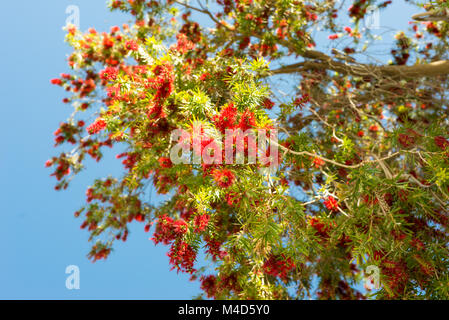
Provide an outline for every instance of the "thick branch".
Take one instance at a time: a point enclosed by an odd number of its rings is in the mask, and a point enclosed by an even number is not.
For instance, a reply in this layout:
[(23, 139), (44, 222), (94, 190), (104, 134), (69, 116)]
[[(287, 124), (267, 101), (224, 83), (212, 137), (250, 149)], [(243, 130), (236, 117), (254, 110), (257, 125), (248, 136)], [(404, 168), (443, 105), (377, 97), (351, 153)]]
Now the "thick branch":
[(388, 65), (380, 66), (361, 64), (349, 64), (333, 60), (333, 59), (325, 54), (318, 51), (308, 50), (302, 56), (309, 59), (315, 59), (312, 61), (306, 61), (282, 67), (271, 71), (272, 74), (280, 74), (293, 73), (313, 69), (325, 69), (335, 71), (344, 74), (359, 76), (377, 75), (382, 76), (387, 76), (393, 78), (430, 77), (445, 75), (449, 74), (449, 61), (447, 60), (438, 61), (426, 64), (409, 66), (395, 65)]

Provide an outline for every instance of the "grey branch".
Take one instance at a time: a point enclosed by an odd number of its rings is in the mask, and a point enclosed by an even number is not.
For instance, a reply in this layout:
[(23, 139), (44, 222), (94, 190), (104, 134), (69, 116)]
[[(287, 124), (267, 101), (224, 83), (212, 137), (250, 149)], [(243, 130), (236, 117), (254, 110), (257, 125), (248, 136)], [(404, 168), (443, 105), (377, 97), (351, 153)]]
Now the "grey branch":
[(431, 10), (427, 12), (416, 14), (412, 16), (412, 20), (413, 19), (417, 21), (449, 21), (449, 9), (444, 9), (446, 10)]

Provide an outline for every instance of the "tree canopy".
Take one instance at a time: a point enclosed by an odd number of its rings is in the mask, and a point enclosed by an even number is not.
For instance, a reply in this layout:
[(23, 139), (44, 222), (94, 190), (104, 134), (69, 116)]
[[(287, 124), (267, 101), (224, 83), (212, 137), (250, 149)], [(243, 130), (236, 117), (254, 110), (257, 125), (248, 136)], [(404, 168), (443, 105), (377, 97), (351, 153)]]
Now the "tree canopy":
[[(66, 189), (74, 175), (83, 170), (88, 157), (101, 162), (105, 148), (113, 148), (123, 165), (123, 176), (98, 178), (86, 191), (86, 204), (74, 214), (82, 220), (81, 228), (88, 230), (93, 246), (88, 256), (94, 261), (109, 257), (115, 241), (127, 241), (130, 222), (140, 222), (156, 244), (167, 245), (170, 266), (175, 270), (191, 274), (193, 281), (200, 281), (204, 298), (227, 299), (445, 299), (449, 298), (448, 249), (449, 162), (448, 79), (448, 2), (440, 1), (424, 4), (407, 1), (418, 8), (409, 29), (397, 33), (389, 50), (392, 60), (383, 62), (368, 54), (376, 39), (366, 22), (372, 11), (387, 8), (392, 1), (358, 0), (353, 1), (249, 0), (165, 0), (161, 1), (113, 0), (108, 7), (128, 13), (133, 22), (101, 33), (92, 28), (84, 32), (69, 24), (66, 39), (73, 49), (67, 61), (72, 71), (50, 81), (64, 88), (69, 96), (63, 101), (73, 106), (74, 112), (55, 132), (56, 145), (75, 145), (46, 161), (57, 180), (56, 190)], [(361, 289), (369, 269), (378, 271), (380, 287)], [(240, 151), (241, 161), (228, 161), (222, 146), (230, 131), (230, 151)], [(239, 132), (264, 132), (262, 144), (255, 145), (255, 135), (243, 135), (240, 147), (234, 132)], [(166, 199), (160, 203), (148, 202), (148, 188), (154, 188)], [(209, 261), (207, 267), (197, 257), (202, 251)], [(343, 16), (352, 19), (349, 25), (341, 23)], [(176, 158), (179, 150), (190, 157)], [(250, 152), (259, 156), (251, 162)]]

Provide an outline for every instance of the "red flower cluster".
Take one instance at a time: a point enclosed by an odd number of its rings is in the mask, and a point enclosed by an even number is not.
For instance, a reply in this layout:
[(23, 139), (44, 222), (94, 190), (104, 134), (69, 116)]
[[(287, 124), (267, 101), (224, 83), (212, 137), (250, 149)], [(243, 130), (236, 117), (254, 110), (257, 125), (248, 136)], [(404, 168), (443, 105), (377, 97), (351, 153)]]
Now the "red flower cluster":
[(212, 275), (208, 275), (207, 277), (203, 276), (200, 277), (201, 284), (200, 288), (205, 292), (207, 297), (210, 298), (214, 298), (216, 294), (217, 288), (216, 284), (217, 280), (216, 276)]
[(230, 187), (233, 183), (235, 179), (235, 176), (230, 170), (226, 169), (215, 169), (212, 173), (212, 175), (215, 181), (219, 187), (226, 188)]
[(214, 275), (203, 276), (202, 275), (200, 279), (201, 283), (201, 289), (205, 292), (207, 297), (216, 299), (221, 292), (225, 294), (232, 291), (236, 293), (241, 292), (242, 289), (238, 281), (237, 273), (233, 272), (229, 274), (222, 274), (218, 277)]
[(105, 33), (102, 35), (104, 36), (103, 41), (103, 45), (105, 49), (109, 49), (113, 47), (114, 46), (114, 42), (112, 37), (110, 37)]
[(318, 168), (325, 164), (324, 160), (323, 160), (320, 158), (316, 158), (318, 157), (314, 158), (313, 163), (313, 165), (317, 168)]
[(187, 243), (183, 241), (175, 243), (171, 246), (170, 250), (167, 255), (170, 259), (170, 262), (173, 266), (171, 270), (177, 267), (177, 272), (182, 271), (192, 273), (196, 271), (193, 267), (196, 257), (196, 251)]
[(171, 168), (172, 166), (172, 160), (171, 162), (170, 158), (164, 157), (160, 157), (158, 161), (161, 167), (164, 168)]
[(310, 98), (308, 94), (305, 94), (300, 97), (296, 98), (293, 103), (296, 106), (300, 107), (302, 109), (306, 103), (308, 103), (310, 100)]
[(160, 106), (163, 100), (170, 96), (170, 95), (174, 89), (174, 81), (173, 66), (168, 63), (163, 64), (155, 66), (152, 72), (157, 76), (153, 79), (149, 79), (146, 86), (153, 89), (157, 89), (153, 99), (156, 105)]
[(254, 113), (248, 110), (246, 110), (241, 116), (238, 126), (242, 131), (246, 131), (248, 129), (255, 127), (256, 123), (255, 122), (255, 118)]
[(111, 251), (111, 249), (103, 246), (99, 247), (96, 245), (94, 246), (93, 246), (92, 250), (89, 254), (89, 258), (92, 258), (94, 262), (98, 260), (105, 259), (108, 257)]
[(176, 35), (177, 40), (177, 44), (172, 46), (172, 49), (179, 52), (179, 53), (184, 54), (191, 50), (195, 47), (195, 44), (191, 41), (188, 38), (185, 33), (180, 33)]
[(382, 273), (386, 278), (386, 285), (392, 290), (394, 295), (402, 293), (407, 283), (408, 279), (408, 275), (407, 266), (404, 261), (399, 261), (383, 260), (381, 267)]
[(118, 69), (114, 67), (108, 67), (106, 68), (100, 72), (100, 78), (104, 80), (116, 80), (118, 73)]
[(231, 129), (235, 127), (235, 124), (237, 116), (237, 109), (235, 108), (233, 103), (231, 102), (225, 107), (224, 107), (219, 115), (215, 116), (213, 120), (217, 128), (223, 133), (224, 133), (226, 129)]
[(263, 101), (263, 105), (265, 109), (266, 107), (266, 109), (271, 110), (272, 108), (275, 104), (273, 101), (267, 98)]
[(213, 120), (217, 128), (223, 133), (224, 133), (226, 129), (233, 129), (238, 128), (244, 131), (251, 128), (255, 127), (256, 121), (254, 113), (247, 109), (243, 114), (241, 114), (240, 118), (237, 123), (238, 112), (233, 103), (231, 102), (225, 107), (221, 110), (220, 114), (213, 117)]
[(186, 222), (183, 220), (173, 220), (170, 216), (164, 215), (159, 218), (154, 235), (151, 239), (155, 244), (162, 243), (166, 245), (170, 244), (170, 242), (175, 240), (187, 232), (188, 227)]
[(209, 72), (208, 72), (201, 74), (202, 75), (198, 78), (202, 81), (205, 81), (211, 77), (211, 76)]
[(292, 260), (286, 257), (282, 254), (280, 255), (271, 255), (268, 260), (264, 263), (263, 268), (264, 272), (275, 277), (278, 276), (283, 280), (287, 280), (287, 274), (296, 267)]
[(213, 261), (221, 260), (222, 259), (227, 255), (226, 251), (220, 249), (222, 244), (220, 241), (214, 240), (209, 237), (205, 238), (207, 250), (205, 252), (211, 255)]
[(106, 128), (107, 124), (103, 119), (97, 119), (97, 120), (86, 128), (87, 132), (90, 134), (95, 134)]
[(201, 232), (205, 230), (208, 225), (210, 218), (211, 217), (207, 214), (203, 214), (201, 215), (196, 215), (194, 219), (195, 231), (197, 232)]
[(411, 129), (407, 129), (406, 133), (402, 133), (398, 135), (398, 141), (402, 146), (406, 148), (411, 146), (415, 144), (417, 139), (420, 137), (420, 134), (419, 134), (415, 131)]
[(52, 78), (50, 82), (55, 85), (62, 85), (62, 80), (58, 78), (54, 78), (53, 80)]
[(440, 136), (436, 136), (434, 139), (435, 144), (441, 149), (444, 150), (449, 147), (449, 141), (444, 138), (445, 137)]
[(138, 50), (138, 46), (137, 42), (133, 41), (135, 40), (130, 40), (125, 42), (125, 49), (133, 51), (137, 51)]
[(330, 210), (334, 212), (338, 212), (338, 204), (336, 199), (331, 196), (329, 196), (324, 202), (324, 204), (328, 210)]
[(313, 217), (308, 220), (310, 225), (320, 237), (320, 238), (325, 239), (327, 239), (329, 236), (330, 227), (324, 223), (317, 217)]
[(240, 200), (239, 194), (238, 194), (235, 192), (230, 192), (226, 194), (226, 201), (229, 206), (234, 206), (232, 205), (237, 204), (241, 201)]

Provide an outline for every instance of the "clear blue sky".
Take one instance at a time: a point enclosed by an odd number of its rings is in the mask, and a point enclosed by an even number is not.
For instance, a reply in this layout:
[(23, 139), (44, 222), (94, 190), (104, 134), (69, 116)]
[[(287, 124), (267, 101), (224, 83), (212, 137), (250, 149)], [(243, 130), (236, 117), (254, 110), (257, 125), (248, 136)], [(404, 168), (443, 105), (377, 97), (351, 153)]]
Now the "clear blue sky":
[[(50, 171), (44, 167), (44, 162), (56, 152), (53, 146), (53, 132), (70, 113), (71, 108), (61, 103), (64, 93), (59, 87), (50, 85), (49, 80), (68, 70), (65, 58), (70, 51), (64, 40), (63, 26), (67, 17), (65, 10), (68, 5), (78, 5), (80, 9), (80, 21), (82, 31), (93, 25), (99, 31), (108, 30), (113, 25), (121, 25), (129, 17), (107, 11), (105, 0), (46, 0), (42, 1), (3, 1), (0, 16), (1, 65), (0, 96), (2, 117), (0, 147), (0, 211), (2, 218), (0, 225), (0, 299), (190, 299), (200, 292), (198, 283), (189, 281), (188, 276), (170, 271), (166, 254), (167, 248), (162, 245), (155, 247), (141, 225), (133, 223), (128, 241), (124, 244), (119, 244), (106, 262), (91, 263), (86, 256), (90, 246), (87, 240), (88, 232), (78, 229), (82, 220), (73, 218), (73, 212), (82, 205), (86, 188), (94, 178), (120, 173), (118, 163), (109, 152), (111, 160), (100, 166), (93, 164), (88, 171), (79, 175), (65, 192), (53, 191), (55, 180), (49, 177)], [(381, 15), (381, 25), (405, 27), (413, 11), (397, 6)], [(65, 268), (69, 265), (78, 265), (81, 272), (81, 290), (67, 290), (65, 286)]]

